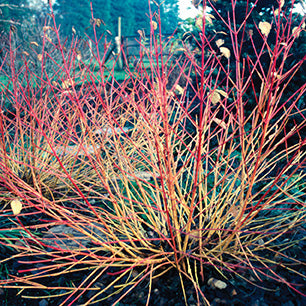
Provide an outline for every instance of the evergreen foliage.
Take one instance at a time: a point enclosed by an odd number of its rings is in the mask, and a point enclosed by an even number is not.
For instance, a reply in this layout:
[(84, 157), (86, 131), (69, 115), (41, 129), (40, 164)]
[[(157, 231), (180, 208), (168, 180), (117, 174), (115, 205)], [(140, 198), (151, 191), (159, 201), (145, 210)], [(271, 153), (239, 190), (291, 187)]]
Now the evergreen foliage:
[[(62, 0), (58, 0), (54, 5), (54, 10), (58, 24), (61, 24), (61, 31), (64, 36), (71, 36), (72, 31), (72, 27), (74, 27), (77, 33), (82, 36), (85, 32), (90, 36), (91, 25), (90, 27), (91, 14), (90, 1), (92, 5), (94, 18), (98, 18), (102, 20), (105, 25), (102, 30), (108, 29), (115, 37), (117, 35), (118, 17), (121, 17), (122, 23), (122, 36), (136, 35), (138, 30), (143, 30), (148, 34), (150, 26), (149, 17), (149, 4), (147, 0), (124, 0), (113, 1), (109, 0), (105, 1), (95, 0), (91, 1), (88, 0), (82, 1)], [(160, 7), (162, 28), (164, 33), (172, 33), (177, 27), (179, 20), (178, 14), (179, 14), (178, 0), (168, 0), (164, 1), (159, 1), (150, 3), (152, 13), (157, 12)]]
[(28, 5), (28, 0), (0, 0), (0, 33), (3, 33), (8, 34), (11, 28), (12, 30), (16, 29), (20, 27), (24, 19), (29, 18), (31, 12), (30, 11)]

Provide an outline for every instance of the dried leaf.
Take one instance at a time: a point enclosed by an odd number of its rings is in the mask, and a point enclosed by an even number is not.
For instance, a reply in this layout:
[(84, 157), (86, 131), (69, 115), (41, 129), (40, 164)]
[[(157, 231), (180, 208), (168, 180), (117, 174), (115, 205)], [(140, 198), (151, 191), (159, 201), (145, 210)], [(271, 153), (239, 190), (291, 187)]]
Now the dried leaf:
[(224, 129), (227, 129), (227, 125), (226, 124), (223, 120), (216, 118), (214, 118), (213, 121)]
[(298, 28), (297, 26), (293, 28), (292, 31), (292, 35), (296, 36), (297, 37), (301, 36), (300, 35), (300, 31), (301, 33), (299, 26)]
[(224, 97), (227, 98), (228, 97), (228, 93), (222, 90), (218, 89), (216, 91)]
[(175, 93), (176, 91), (179, 95), (183, 95), (184, 91), (184, 90), (178, 83), (175, 88)]
[(220, 280), (214, 278), (210, 278), (207, 283), (211, 288), (222, 289), (223, 289), (227, 288), (227, 284), (224, 282)]
[(50, 26), (44, 26), (43, 29), (43, 31), (53, 30), (54, 29)]
[(196, 26), (201, 29), (202, 29), (202, 19), (201, 18), (197, 18), (196, 21)]
[(218, 103), (221, 99), (221, 97), (219, 93), (215, 90), (212, 94), (210, 94), (208, 98), (210, 99), (212, 104), (214, 105)]
[(259, 24), (259, 28), (262, 34), (266, 36), (268, 36), (272, 27), (270, 23), (266, 22), (260, 22)]
[(44, 37), (51, 43), (52, 43), (52, 39), (49, 37), (47, 37), (49, 36), (45, 34)]
[(63, 89), (67, 89), (72, 86), (74, 86), (74, 84), (75, 84), (73, 80), (69, 79), (64, 81), (63, 80), (62, 87)]
[(138, 178), (139, 179), (148, 181), (153, 179), (153, 178), (157, 176), (152, 173), (153, 172), (147, 171), (139, 171), (135, 173), (134, 176), (130, 175), (127, 175), (127, 177), (131, 180), (135, 180), (135, 178)]
[(225, 47), (220, 47), (220, 51), (224, 57), (227, 57), (225, 58), (229, 59), (231, 54), (229, 49)]
[(212, 19), (216, 19), (215, 18), (212, 14), (205, 14), (205, 18), (207, 22), (208, 21), (212, 26), (213, 24), (213, 23)]
[(152, 22), (152, 27), (155, 31), (157, 28), (157, 22), (153, 21)]
[(22, 208), (22, 203), (19, 199), (15, 199), (13, 200), (12, 200), (10, 204), (13, 212), (15, 214), (13, 215), (17, 215), (21, 212)]
[(37, 48), (39, 46), (37, 42), (33, 41), (29, 43), (31, 44), (29, 45), (35, 45)]
[[(211, 14), (206, 14), (204, 15), (205, 19), (205, 22), (207, 22), (212, 25), (213, 25), (213, 23), (212, 19), (216, 18)], [(201, 30), (203, 26), (203, 17), (200, 17), (196, 19), (196, 26), (200, 28)]]
[(216, 42), (216, 44), (219, 48), (224, 44), (224, 40), (222, 39), (218, 39)]
[(26, 55), (24, 56), (29, 56), (29, 53), (25, 51), (22, 52), (22, 54)]
[(76, 31), (73, 25), (72, 27), (72, 31), (74, 35), (76, 35)]
[(77, 54), (77, 60), (81, 61), (82, 57), (82, 55), (81, 54)]
[(98, 19), (95, 19), (95, 23), (97, 27), (100, 27), (102, 23), (102, 20), (100, 18), (96, 18)]
[(13, 33), (16, 33), (17, 31), (17, 27), (13, 25), (12, 26), (11, 24), (10, 29)]
[(37, 57), (38, 60), (41, 61), (42, 61), (42, 57), (43, 59), (42, 54), (38, 54)]
[(278, 80), (282, 78), (283, 77), (275, 72), (272, 74), (274, 78), (278, 79)]
[(285, 2), (285, 0), (281, 0), (280, 3), (280, 8), (282, 8), (284, 6)]
[(145, 34), (143, 30), (139, 30), (137, 31), (138, 33), (141, 37), (141, 38), (145, 38)]
[(214, 33), (218, 34), (229, 35), (227, 33), (223, 31), (218, 31), (214, 30), (213, 29)]

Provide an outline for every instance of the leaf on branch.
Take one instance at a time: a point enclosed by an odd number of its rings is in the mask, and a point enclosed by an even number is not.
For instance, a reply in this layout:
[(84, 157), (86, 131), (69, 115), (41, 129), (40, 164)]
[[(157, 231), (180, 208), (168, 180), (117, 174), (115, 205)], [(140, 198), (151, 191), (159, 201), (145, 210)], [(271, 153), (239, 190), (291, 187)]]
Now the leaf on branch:
[(45, 34), (44, 37), (51, 43), (52, 43), (52, 39), (49, 37), (47, 37), (49, 36)]
[(221, 99), (221, 97), (219, 93), (218, 93), (216, 89), (212, 94), (210, 94), (208, 98), (210, 99), (212, 104), (214, 105), (218, 103)]
[(100, 27), (103, 22), (100, 18), (99, 18), (95, 19), (95, 20), (97, 27)]
[(53, 30), (54, 29), (50, 26), (44, 26), (43, 29), (43, 31)]
[(183, 95), (184, 94), (184, 90), (178, 83), (175, 88), (175, 92), (179, 94), (179, 95)]
[(15, 214), (13, 215), (17, 215), (21, 212), (22, 208), (22, 203), (19, 199), (15, 199), (13, 200), (12, 200), (10, 204), (13, 212)]
[(262, 34), (266, 36), (266, 38), (269, 34), (272, 27), (270, 23), (266, 22), (260, 22), (259, 24), (259, 28)]
[(213, 30), (213, 31), (215, 34), (219, 34), (228, 35), (227, 33), (223, 31), (219, 31)]
[(302, 30), (297, 26), (293, 28), (292, 31), (292, 35), (298, 37), (299, 37)]
[(229, 49), (225, 47), (220, 47), (220, 51), (224, 57), (227, 57), (225, 58), (229, 59), (231, 54)]
[(153, 30), (156, 30), (157, 28), (157, 22), (153, 21), (151, 22)]
[(279, 4), (280, 5), (279, 8), (277, 8), (274, 12), (276, 17), (279, 13), (279, 9), (283, 9), (281, 8), (284, 6), (285, 0), (281, 0)]
[(224, 44), (224, 40), (222, 39), (218, 39), (216, 42), (216, 44), (219, 48)]
[[(206, 14), (204, 15), (205, 19), (205, 22), (207, 22), (212, 25), (213, 25), (213, 23), (212, 19), (216, 18), (211, 14)], [(201, 29), (202, 29), (203, 25), (203, 17), (200, 17), (196, 19), (196, 26)]]
[(216, 91), (224, 97), (227, 98), (228, 96), (227, 92), (226, 92), (222, 90), (218, 89)]
[(64, 89), (68, 89), (70, 87), (74, 86), (75, 84), (73, 80), (69, 79), (64, 81), (63, 80), (62, 87)]
[(207, 22), (208, 21), (212, 26), (213, 24), (213, 23), (212, 19), (216, 19), (215, 18), (212, 14), (205, 14), (205, 18)]
[(31, 44), (29, 45), (35, 45), (37, 48), (39, 46), (37, 42), (33, 41), (29, 43)]
[(37, 57), (38, 61), (42, 61), (43, 56), (41, 55), (43, 54), (38, 54)]
[(223, 120), (216, 118), (214, 118), (213, 121), (218, 125), (224, 129), (226, 130), (227, 129), (227, 125), (226, 124)]

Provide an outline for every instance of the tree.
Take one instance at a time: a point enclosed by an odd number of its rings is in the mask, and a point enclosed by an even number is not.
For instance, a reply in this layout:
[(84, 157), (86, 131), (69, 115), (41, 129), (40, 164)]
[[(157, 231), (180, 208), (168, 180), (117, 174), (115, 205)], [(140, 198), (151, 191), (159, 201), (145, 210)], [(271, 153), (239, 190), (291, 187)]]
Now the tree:
[(171, 33), (175, 30), (177, 29), (179, 21), (180, 21), (179, 14), (179, 9), (178, 0), (167, 0), (163, 1), (159, 0), (158, 1), (154, 1), (151, 5), (152, 11), (157, 13), (158, 9), (160, 10), (160, 14), (162, 30), (165, 33)]
[[(104, 1), (96, 0), (75, 1), (71, 0), (57, 0), (53, 6), (56, 17), (57, 23), (61, 25), (61, 31), (64, 36), (70, 36), (72, 33), (72, 27), (74, 27), (77, 33), (83, 35), (84, 31), (88, 29), (91, 18), (90, 2), (92, 2), (94, 17), (100, 19), (105, 23), (105, 27), (112, 32), (113, 36), (117, 36), (117, 29), (118, 17), (121, 17), (122, 23), (122, 35), (124, 36), (137, 34), (137, 31), (144, 29), (146, 33), (149, 32), (150, 25), (149, 18), (149, 2), (146, 0), (115, 0), (117, 1), (107, 0)], [(151, 4), (152, 11), (157, 13), (159, 7), (160, 7), (161, 19), (163, 31), (168, 33), (174, 31), (178, 24), (179, 16), (178, 0), (165, 0), (163, 4), (160, 0)], [(101, 29), (106, 30), (103, 26)]]
[[(302, 16), (297, 13), (292, 13), (293, 5), (301, 1), (267, 0), (245, 0), (233, 1), (234, 7), (231, 1), (218, 1), (212, 0), (203, 2), (213, 9), (206, 11), (205, 35), (200, 35), (202, 28), (202, 18), (198, 18), (197, 25), (193, 30), (193, 35), (189, 35), (189, 42), (193, 44), (195, 49), (202, 36), (207, 38), (208, 49), (218, 55), (224, 65), (226, 71), (230, 71), (230, 76), (232, 80), (236, 80), (237, 65), (240, 65), (240, 72), (244, 67), (251, 70), (258, 61), (258, 54), (263, 48), (264, 52), (260, 56), (260, 69), (257, 64), (257, 73), (253, 74), (243, 98), (245, 105), (246, 116), (256, 106), (255, 96), (251, 93), (254, 89), (259, 97), (263, 82), (261, 75), (266, 75), (271, 67), (271, 53), (274, 49), (276, 39), (280, 39), (288, 37), (296, 38), (290, 50), (291, 56), (284, 61), (284, 67), (281, 68), (283, 77), (293, 67), (299, 63), (301, 59), (305, 58), (306, 43), (305, 22), (305, 16)], [(303, 85), (306, 72), (306, 65), (304, 61), (289, 83), (283, 96), (284, 103), (295, 91)], [(291, 117), (286, 126), (287, 133), (294, 127), (305, 120), (306, 114), (306, 99), (301, 97), (296, 106), (298, 110), (295, 116)], [(225, 24), (226, 22), (233, 31), (235, 19), (236, 29), (240, 29), (237, 35), (238, 47), (237, 49), (239, 56), (235, 56), (232, 39), (229, 28)], [(218, 80), (225, 79), (217, 85), (221, 87), (226, 85), (225, 73), (221, 72)], [(297, 36), (293, 34), (297, 26), (304, 28)], [(287, 75), (279, 86), (284, 86), (291, 75)], [(274, 26), (278, 17), (283, 26), (279, 27)], [(301, 131), (301, 137), (306, 138), (306, 129)], [(202, 1), (193, 1), (195, 5), (201, 6)], [(243, 78), (247, 79), (249, 75), (247, 70)], [(223, 50), (228, 50), (228, 55), (224, 56)], [(282, 62), (282, 54), (280, 54), (278, 62)], [(271, 52), (267, 52), (267, 46), (269, 46)], [(190, 38), (195, 36), (195, 40)], [(289, 105), (284, 105), (284, 107), (289, 107)], [(253, 97), (253, 100), (248, 97)]]
[(10, 29), (16, 29), (20, 27), (22, 23), (24, 18), (28, 17), (30, 13), (29, 11), (28, 2), (27, 0), (0, 0), (0, 30), (3, 34), (3, 32), (7, 34), (9, 33)]
[(73, 34), (78, 34), (83, 36), (86, 28), (90, 26), (91, 15), (90, 2), (89, 0), (75, 2), (74, 0), (57, 0), (53, 6), (54, 12), (55, 12), (56, 20), (58, 27), (60, 24), (61, 34), (64, 36), (70, 36)]

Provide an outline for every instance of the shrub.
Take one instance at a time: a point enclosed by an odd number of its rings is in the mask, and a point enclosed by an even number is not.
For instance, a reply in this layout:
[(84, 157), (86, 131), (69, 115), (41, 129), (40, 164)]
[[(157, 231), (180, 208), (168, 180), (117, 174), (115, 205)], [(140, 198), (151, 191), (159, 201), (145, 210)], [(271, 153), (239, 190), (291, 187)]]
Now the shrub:
[[(77, 64), (76, 50), (72, 48), (72, 56), (63, 60), (51, 77), (46, 71), (42, 60), (41, 67), (44, 77), (38, 76), (39, 86), (34, 88), (30, 76), (26, 85), (16, 81), (12, 90), (7, 92), (8, 98), (14, 101), (15, 112), (1, 112), (0, 170), (2, 201), (15, 208), (16, 220), (29, 236), (24, 236), (22, 242), (14, 245), (19, 254), (15, 255), (28, 267), (0, 283), (6, 287), (29, 288), (56, 291), (55, 295), (66, 295), (63, 304), (71, 305), (87, 290), (94, 291), (86, 304), (116, 295), (118, 302), (144, 280), (149, 283), (148, 302), (150, 298), (153, 280), (173, 269), (177, 271), (186, 302), (185, 282), (192, 282), (199, 302), (208, 301), (201, 287), (211, 267), (224, 277), (230, 272), (245, 278), (251, 274), (260, 281), (263, 276), (272, 278), (299, 292), (298, 287), (288, 282), (274, 270), (281, 258), (290, 261), (287, 267), (291, 272), (300, 260), (286, 256), (286, 249), (295, 245), (294, 229), (303, 224), (305, 217), (305, 140), (299, 132), (305, 127), (305, 121), (298, 123), (289, 131), (283, 132), (287, 121), (294, 115), (301, 112), (299, 101), (305, 93), (305, 83), (286, 99), (285, 93), (292, 76), (304, 61), (304, 57), (285, 74), (283, 69), (296, 35), (284, 35), (282, 27), (275, 26), (276, 38), (272, 49), (267, 42), (268, 33), (258, 26), (257, 30), (263, 41), (262, 49), (257, 50), (257, 60), (240, 63), (238, 32), (234, 25), (228, 27), (234, 54), (225, 50), (221, 56), (210, 49), (206, 34), (206, 25), (203, 21), (198, 61), (195, 54), (184, 47), (184, 57), (175, 59), (174, 50), (165, 58), (162, 53), (168, 46), (162, 36), (160, 25), (156, 30), (151, 18), (151, 39), (134, 70), (127, 70), (128, 77), (119, 84), (114, 77), (114, 69), (105, 77), (104, 53), (95, 48), (93, 53), (100, 69), (94, 71), (80, 59), (80, 70), (75, 72), (74, 68)], [(47, 280), (58, 276), (82, 271), (85, 277), (71, 286), (49, 286)], [(247, 113), (244, 108), (253, 89), (256, 106)], [(259, 75), (262, 83), (258, 96), (251, 81), (254, 74)], [(270, 57), (269, 70), (263, 69), (260, 58), (266, 52)], [(180, 73), (170, 89), (167, 84), (173, 70)], [(235, 79), (228, 64), (230, 56), (236, 59)], [(279, 16), (273, 16), (271, 22), (279, 26)], [(296, 136), (299, 141), (289, 144), (289, 138)], [(107, 274), (108, 282), (96, 284)], [(143, 65), (144, 58), (149, 59), (150, 67)], [(18, 199), (20, 212), (16, 209), (14, 200)], [(93, 45), (97, 47), (102, 38), (97, 38)], [(63, 50), (59, 39), (57, 47)], [(196, 88), (190, 77), (196, 79)], [(42, 58), (48, 57), (49, 53), (43, 53)], [(288, 28), (293, 20), (288, 19)], [(52, 30), (57, 33), (55, 23)], [(220, 78), (222, 72), (227, 78)]]

